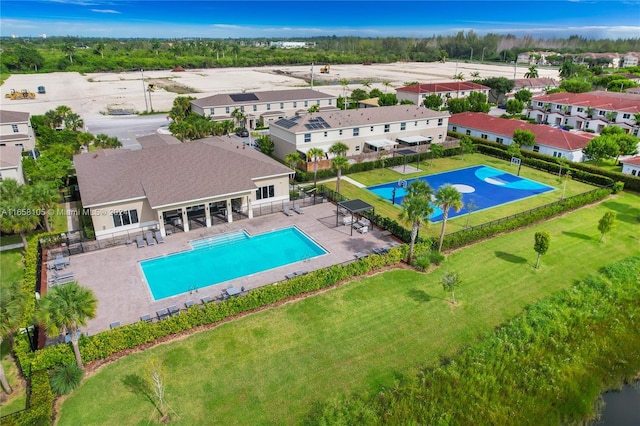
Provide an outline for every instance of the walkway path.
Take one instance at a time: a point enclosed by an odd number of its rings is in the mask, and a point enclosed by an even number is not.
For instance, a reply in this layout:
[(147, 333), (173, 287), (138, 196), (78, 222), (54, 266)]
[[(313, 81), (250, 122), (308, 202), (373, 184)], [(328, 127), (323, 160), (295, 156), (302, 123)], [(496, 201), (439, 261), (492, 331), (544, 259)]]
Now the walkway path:
[(14, 243), (16, 244), (11, 244), (0, 246), (0, 251), (12, 250), (13, 249), (20, 248), (24, 247), (23, 243)]

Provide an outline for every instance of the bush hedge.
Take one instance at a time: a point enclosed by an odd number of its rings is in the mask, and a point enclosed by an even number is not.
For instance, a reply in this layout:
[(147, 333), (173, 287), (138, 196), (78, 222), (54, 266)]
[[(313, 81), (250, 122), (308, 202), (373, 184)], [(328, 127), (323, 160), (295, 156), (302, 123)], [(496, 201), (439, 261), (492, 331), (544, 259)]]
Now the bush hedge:
[(33, 372), (30, 379), (29, 406), (26, 410), (21, 411), (9, 416), (2, 418), (2, 426), (45, 426), (51, 424), (53, 413), (53, 404), (54, 396), (50, 386), (48, 373), (45, 369), (41, 371)]

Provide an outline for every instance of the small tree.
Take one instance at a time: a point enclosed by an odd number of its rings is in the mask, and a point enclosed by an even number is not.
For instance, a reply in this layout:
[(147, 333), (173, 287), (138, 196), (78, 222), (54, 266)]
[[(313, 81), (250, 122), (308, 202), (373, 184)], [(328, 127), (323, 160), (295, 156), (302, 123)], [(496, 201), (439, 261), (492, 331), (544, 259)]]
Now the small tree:
[(550, 236), (548, 232), (542, 231), (540, 232), (536, 232), (534, 237), (535, 239), (534, 249), (538, 254), (536, 263), (535, 268), (538, 268), (541, 256), (545, 254), (548, 250), (550, 245)]
[[(25, 304), (24, 295), (20, 290), (16, 282), (8, 285), (0, 285), (0, 346), (4, 340), (9, 338), (18, 328), (22, 319)], [(0, 362), (0, 383), (7, 394), (14, 392), (6, 378), (2, 364)]]
[(616, 216), (616, 212), (608, 212), (603, 215), (603, 217), (599, 220), (598, 229), (601, 234), (599, 242), (602, 242), (605, 234), (609, 232), (613, 229)]
[(515, 129), (513, 135), (513, 142), (518, 144), (519, 147), (526, 146), (531, 146), (535, 145), (535, 134), (529, 130)]
[(521, 89), (514, 94), (514, 98), (524, 103), (524, 104), (528, 104), (529, 102), (532, 98), (532, 92), (526, 89)]
[(270, 136), (265, 134), (260, 134), (256, 140), (256, 144), (262, 153), (266, 155), (271, 156), (275, 148), (274, 142), (272, 140)]
[(167, 412), (165, 398), (165, 379), (164, 368), (161, 362), (156, 359), (151, 359), (145, 367), (146, 377), (148, 385), (156, 399), (156, 407), (160, 414), (163, 421), (166, 420)]
[(521, 114), (525, 106), (524, 102), (521, 101), (516, 99), (511, 99), (507, 101), (506, 106), (506, 111), (509, 115), (513, 116), (519, 114)]
[[(301, 157), (299, 152), (298, 151), (294, 151), (289, 153), (285, 156), (285, 161), (289, 166), (291, 169), (295, 170), (298, 163), (301, 161)], [(291, 180), (293, 183), (293, 177), (292, 175)]]
[(451, 303), (456, 304), (457, 302), (455, 298), (455, 292), (454, 294), (455, 289), (461, 284), (461, 280), (456, 272), (452, 272), (446, 271), (441, 281), (443, 286), (444, 291), (447, 291), (451, 293)]
[(467, 154), (471, 154), (476, 151), (475, 150), (475, 146), (472, 141), (471, 138), (465, 135), (460, 138), (460, 145), (462, 156), (462, 160), (464, 160), (464, 155)]
[(436, 144), (431, 144), (429, 148), (429, 150), (431, 154), (431, 167), (433, 164), (433, 159), (435, 158), (439, 158), (443, 157), (444, 153), (444, 148), (442, 145)]
[(442, 105), (443, 101), (441, 96), (437, 94), (431, 94), (427, 96), (426, 96), (423, 102), (424, 106), (427, 108), (438, 111)]

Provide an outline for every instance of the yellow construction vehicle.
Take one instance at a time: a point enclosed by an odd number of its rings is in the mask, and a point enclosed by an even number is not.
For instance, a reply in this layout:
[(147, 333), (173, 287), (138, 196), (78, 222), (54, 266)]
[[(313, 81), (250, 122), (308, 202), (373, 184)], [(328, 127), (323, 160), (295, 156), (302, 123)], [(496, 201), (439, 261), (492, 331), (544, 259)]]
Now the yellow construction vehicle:
[(16, 91), (15, 89), (11, 89), (10, 93), (6, 94), (5, 96), (6, 98), (10, 98), (11, 100), (28, 99), (35, 99), (36, 95), (32, 92), (27, 91), (29, 90), (24, 89), (20, 91)]
[(156, 88), (157, 88), (155, 84), (148, 84), (148, 91), (152, 92), (156, 90)]
[(330, 64), (328, 64), (320, 68), (320, 72), (323, 73), (329, 74), (330, 70)]

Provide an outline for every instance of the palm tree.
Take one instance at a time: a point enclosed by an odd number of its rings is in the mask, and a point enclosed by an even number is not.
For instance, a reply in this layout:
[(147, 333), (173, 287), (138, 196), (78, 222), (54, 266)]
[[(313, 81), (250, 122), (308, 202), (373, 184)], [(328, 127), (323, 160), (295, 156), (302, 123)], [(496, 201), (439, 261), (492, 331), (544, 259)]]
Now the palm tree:
[(83, 364), (78, 344), (78, 331), (80, 326), (86, 326), (87, 320), (95, 318), (97, 309), (97, 300), (92, 290), (81, 286), (74, 281), (69, 283), (53, 287), (40, 301), (36, 316), (39, 323), (43, 325), (50, 336), (54, 337), (62, 333), (69, 333), (77, 365), (83, 369)]
[(450, 184), (446, 184), (439, 188), (435, 195), (435, 199), (434, 203), (441, 208), (443, 214), (441, 234), (440, 235), (438, 251), (441, 251), (446, 228), (446, 224), (450, 208), (452, 208), (457, 212), (463, 207), (462, 199), (462, 195), (455, 187)]
[(65, 127), (73, 131), (78, 131), (78, 129), (80, 129), (84, 127), (84, 122), (82, 118), (81, 118), (79, 114), (70, 112), (70, 113), (66, 114), (64, 118)]
[(538, 73), (537, 66), (533, 65), (529, 67), (527, 72), (524, 75), (525, 78), (538, 78), (539, 74)]
[(314, 163), (314, 187), (316, 186), (317, 182), (317, 169), (319, 160), (324, 156), (324, 151), (320, 148), (310, 148), (307, 153), (307, 157), (311, 159)]
[[(16, 283), (9, 284), (0, 286), (0, 346), (3, 341), (11, 336), (18, 328), (21, 322), (25, 304), (24, 299), (24, 295), (20, 290)], [(2, 364), (0, 361), (0, 382), (7, 395), (13, 391), (6, 378)]]
[(470, 76), (473, 77), (475, 79), (479, 79), (480, 77), (480, 72), (476, 71), (472, 72), (471, 71)]
[(433, 193), (432, 189), (426, 182), (419, 180), (415, 180), (408, 185), (407, 192), (402, 203), (404, 209), (400, 215), (401, 220), (411, 224), (412, 228), (409, 251), (407, 260), (410, 265), (412, 263), (414, 248), (418, 233), (423, 223), (428, 223), (428, 217), (432, 214), (434, 210), (431, 204), (431, 197)]
[(385, 93), (386, 93), (388, 88), (393, 86), (392, 85), (391, 82), (387, 80), (384, 80), (383, 79), (382, 84), (385, 88)]
[(70, 43), (65, 43), (62, 48), (62, 50), (65, 54), (69, 56), (70, 60), (70, 63), (73, 64), (73, 53), (75, 49), (75, 47)]
[[(297, 164), (301, 161), (301, 157), (299, 152), (298, 151), (294, 151), (289, 153), (285, 156), (285, 161), (289, 166), (291, 169), (295, 170)], [(291, 183), (293, 183), (293, 176), (291, 176)]]
[(362, 82), (362, 86), (363, 86), (369, 89), (371, 88), (371, 81), (369, 80), (363, 80)]
[(243, 112), (240, 108), (236, 108), (232, 111), (231, 115), (238, 123), (239, 127), (244, 127), (244, 123), (246, 119), (246, 115), (244, 111)]
[(346, 91), (348, 87), (349, 81), (346, 79), (344, 78), (340, 80), (340, 83), (343, 89), (342, 91), (343, 93), (343, 109), (346, 109), (347, 102), (346, 99)]
[(39, 181), (28, 187), (29, 197), (32, 202), (39, 207), (45, 226), (46, 232), (51, 232), (51, 227), (49, 221), (49, 211), (51, 207), (57, 204), (60, 199), (60, 194), (57, 188), (49, 182), (43, 181)]
[(348, 146), (342, 142), (338, 141), (331, 145), (328, 151), (333, 154), (334, 154), (338, 156), (346, 156), (346, 155), (348, 151)]
[(336, 192), (340, 195), (340, 188), (342, 169), (346, 170), (349, 166), (349, 161), (345, 156), (339, 155), (332, 159), (331, 164), (333, 169), (337, 170), (336, 185)]
[(9, 213), (0, 215), (0, 231), (7, 233), (19, 234), (25, 249), (29, 246), (25, 237), (27, 233), (35, 229), (40, 221), (40, 216), (26, 213), (33, 211), (35, 206), (24, 191), (20, 190), (15, 198), (11, 199), (2, 199), (0, 209)]
[(79, 132), (77, 136), (77, 140), (80, 146), (84, 146), (88, 152), (90, 144), (95, 140), (95, 136), (92, 133), (88, 132)]

